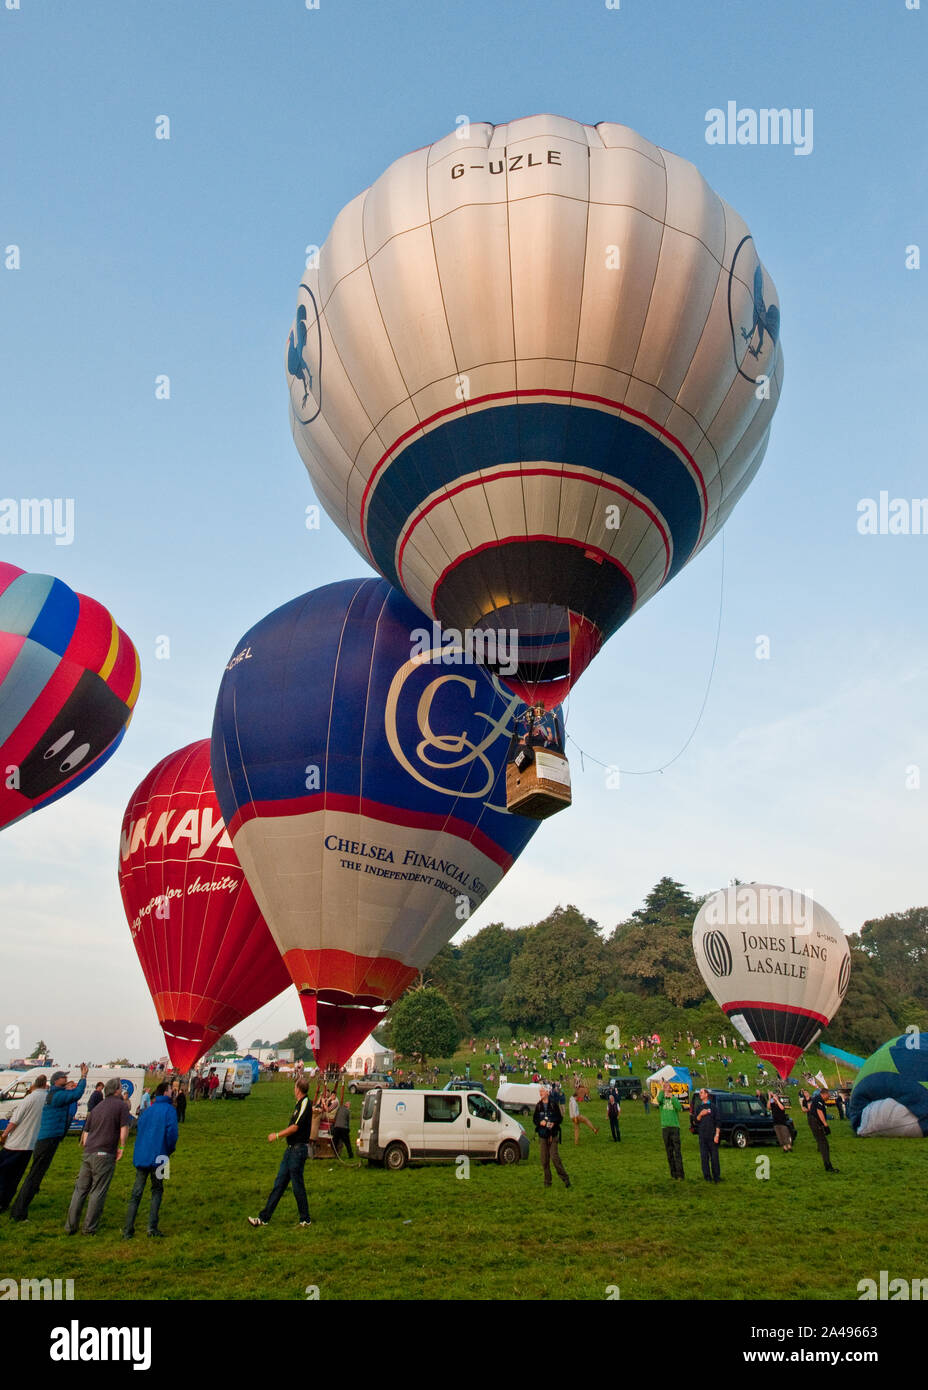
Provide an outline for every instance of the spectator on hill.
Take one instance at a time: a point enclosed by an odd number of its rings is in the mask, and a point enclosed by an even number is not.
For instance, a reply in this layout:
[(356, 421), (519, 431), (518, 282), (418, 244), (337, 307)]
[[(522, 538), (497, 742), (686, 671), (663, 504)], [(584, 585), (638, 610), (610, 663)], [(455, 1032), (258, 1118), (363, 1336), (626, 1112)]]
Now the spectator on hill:
[(176, 1147), (178, 1136), (178, 1116), (167, 1092), (167, 1084), (163, 1082), (156, 1087), (154, 1100), (139, 1117), (133, 1153), (133, 1162), (136, 1172), (135, 1181), (129, 1199), (123, 1231), (123, 1239), (134, 1237), (134, 1224), (147, 1180), (151, 1181), (151, 1195), (148, 1218), (148, 1237), (162, 1238), (158, 1223), (169, 1159)]

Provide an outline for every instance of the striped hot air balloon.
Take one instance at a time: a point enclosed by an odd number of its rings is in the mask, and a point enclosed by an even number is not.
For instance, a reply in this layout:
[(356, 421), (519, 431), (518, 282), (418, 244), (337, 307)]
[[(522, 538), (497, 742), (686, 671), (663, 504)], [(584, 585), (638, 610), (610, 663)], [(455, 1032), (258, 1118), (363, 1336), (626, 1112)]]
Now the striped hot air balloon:
[(288, 988), (290, 979), (240, 866), (221, 815), (210, 773), (209, 739), (188, 745), (160, 761), (134, 792), (124, 815), (120, 843), (119, 884), (127, 919), (173, 1065), (184, 1073), (225, 1033)]
[(73, 591), (61, 580), (48, 575), (27, 573), (8, 563), (0, 562), (0, 829), (66, 794), (88, 779), (115, 752), (127, 728), (140, 688), (140, 664), (136, 649), (108, 611), (98, 601)]
[(505, 769), (516, 699), (503, 696), (498, 685), (460, 649), (432, 648), (430, 626), (404, 596), (380, 579), (334, 583), (298, 598), (267, 616), (241, 639), (223, 677), (216, 708), (211, 755), (216, 791), (239, 858), (302, 999), (318, 1063), (338, 1066), (494, 888), (534, 833), (535, 822), (505, 813)]
[(358, 551), (422, 610), (452, 629), (518, 633), (519, 669), (505, 683), (530, 702), (558, 704), (606, 639), (686, 564), (719, 530), (761, 464), (783, 377), (778, 297), (743, 219), (710, 189), (693, 165), (622, 126), (540, 115), (503, 125), (473, 124), (398, 160), (338, 215), (314, 268), (304, 274), (286, 354), (293, 436), (321, 502)]
[(846, 994), (851, 968), (848, 940), (834, 918), (807, 894), (772, 885), (741, 884), (711, 895), (700, 909), (693, 927), (693, 948), (703, 979), (719, 1006), (760, 1058), (773, 1064), (784, 1081), (805, 1049), (809, 1047), (833, 1018)]

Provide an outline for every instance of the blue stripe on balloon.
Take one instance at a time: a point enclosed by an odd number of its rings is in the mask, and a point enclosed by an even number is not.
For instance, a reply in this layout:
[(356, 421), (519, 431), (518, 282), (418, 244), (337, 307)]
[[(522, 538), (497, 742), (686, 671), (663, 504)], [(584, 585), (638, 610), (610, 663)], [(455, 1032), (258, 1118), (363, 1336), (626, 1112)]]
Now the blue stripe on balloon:
[(676, 574), (695, 550), (702, 522), (702, 501), (698, 486), (683, 460), (663, 440), (624, 417), (596, 408), (545, 402), (513, 404), (485, 409), (449, 420), (408, 444), (385, 468), (371, 494), (366, 521), (366, 536), (375, 562), (392, 584), (399, 586), (395, 563), (396, 543), (409, 520), (431, 494), (441, 488), (493, 466), (542, 461), (600, 471), (642, 494), (666, 520), (672, 540), (672, 557), (668, 578)]
[(45, 646), (27, 638), (0, 686), (0, 746), (10, 737), (38, 698), (60, 663), (60, 657)]
[(61, 656), (65, 651), (72, 637), (78, 620), (80, 604), (77, 594), (61, 581), (55, 578), (46, 600), (29, 633), (30, 638)]
[(56, 582), (51, 575), (22, 573), (0, 595), (0, 631), (22, 636), (29, 636)]

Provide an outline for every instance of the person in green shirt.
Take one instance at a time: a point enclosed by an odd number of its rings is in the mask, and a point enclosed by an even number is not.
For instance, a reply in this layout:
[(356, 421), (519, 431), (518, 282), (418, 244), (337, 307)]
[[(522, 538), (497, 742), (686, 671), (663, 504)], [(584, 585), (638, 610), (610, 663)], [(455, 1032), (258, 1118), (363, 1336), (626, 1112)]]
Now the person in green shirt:
[(658, 1107), (661, 1123), (661, 1131), (672, 1179), (684, 1180), (684, 1176), (679, 1121), (678, 1117), (682, 1111), (681, 1103), (672, 1096), (669, 1082), (664, 1082), (661, 1095), (658, 1100)]

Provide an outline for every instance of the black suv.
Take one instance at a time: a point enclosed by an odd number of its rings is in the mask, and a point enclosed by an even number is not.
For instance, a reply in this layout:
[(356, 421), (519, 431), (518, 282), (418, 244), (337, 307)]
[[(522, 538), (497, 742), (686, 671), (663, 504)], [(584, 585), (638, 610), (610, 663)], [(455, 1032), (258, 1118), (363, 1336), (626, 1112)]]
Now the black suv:
[[(742, 1149), (753, 1145), (776, 1144), (777, 1140), (771, 1115), (753, 1095), (747, 1093), (710, 1089), (709, 1096), (717, 1106), (720, 1125), (720, 1141)], [(695, 1116), (700, 1107), (698, 1090), (692, 1098), (691, 1113)], [(795, 1142), (796, 1132), (792, 1120), (787, 1116), (787, 1124), (791, 1137)]]
[(608, 1097), (610, 1090), (614, 1090), (617, 1094), (620, 1101), (640, 1098), (643, 1090), (641, 1079), (636, 1077), (626, 1076), (615, 1076), (609, 1080), (598, 1083), (598, 1094), (603, 1100)]

